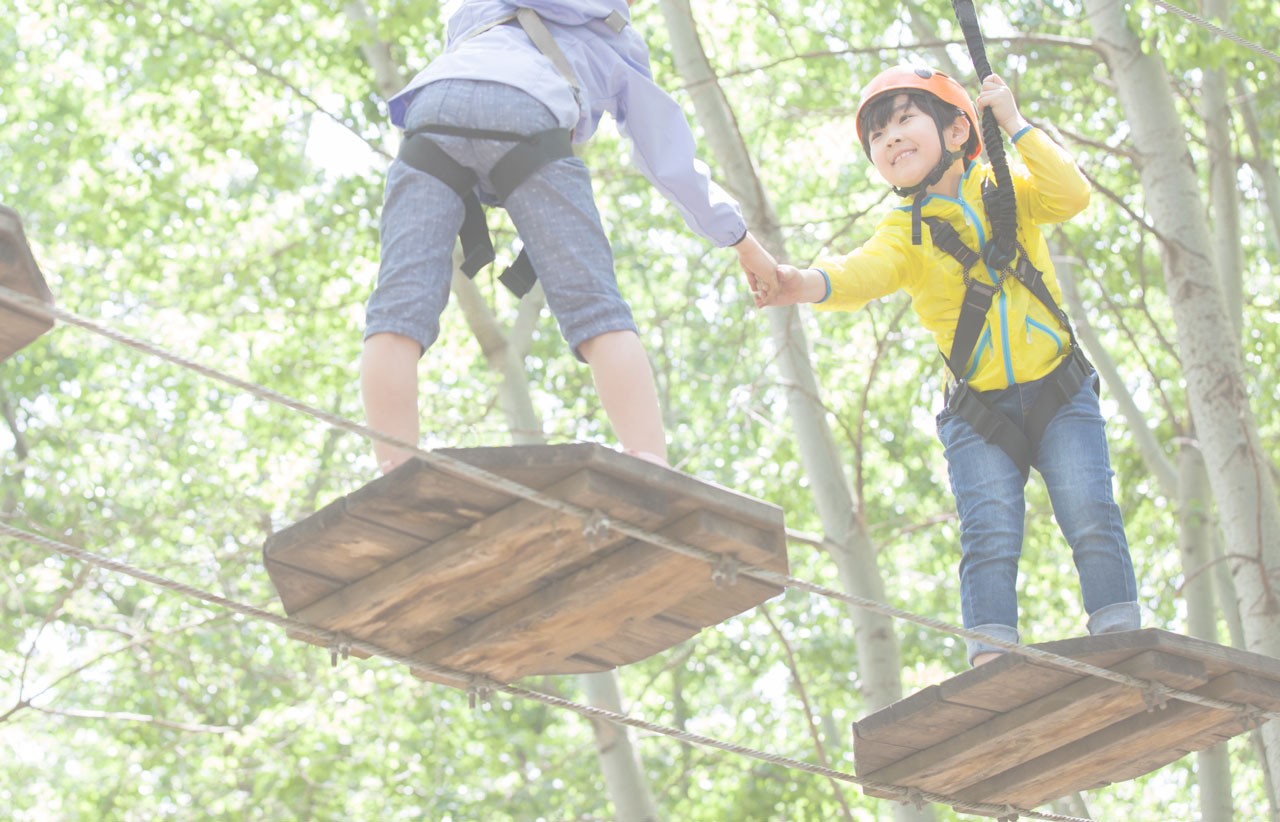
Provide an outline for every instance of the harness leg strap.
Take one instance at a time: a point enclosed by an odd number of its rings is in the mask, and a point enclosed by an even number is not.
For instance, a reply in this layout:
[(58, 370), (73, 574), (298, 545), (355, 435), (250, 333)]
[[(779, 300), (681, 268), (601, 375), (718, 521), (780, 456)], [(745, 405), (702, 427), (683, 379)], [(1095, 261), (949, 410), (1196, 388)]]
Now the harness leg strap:
[(450, 187), (463, 200), (464, 216), (459, 235), (463, 250), (464, 259), (461, 268), (468, 277), (474, 277), (477, 272), (496, 258), (489, 235), (483, 208), (476, 193), (477, 174), (458, 163), (434, 142), (420, 134), (412, 134), (405, 139), (399, 152), (399, 159), (417, 170), (435, 177)]
[(965, 420), (984, 440), (1001, 448), (1017, 466), (1025, 479), (1029, 476), (1030, 467), (1035, 454), (1032, 444), (1019, 426), (1000, 411), (990, 406), (965, 383), (961, 383), (947, 399), (947, 408)]
[[(478, 178), (475, 172), (458, 163), (434, 142), (419, 132), (407, 134), (398, 157), (407, 164), (444, 182), (463, 200), (464, 218), (459, 234), (464, 256), (461, 268), (468, 277), (474, 277), (477, 272), (496, 258), (476, 188)], [(426, 126), (424, 131), (483, 139), (513, 140), (516, 144), (499, 159), (489, 174), (500, 202), (504, 201), (533, 174), (546, 164), (573, 155), (569, 130), (555, 128), (527, 136), (508, 133), (443, 126)], [(518, 297), (523, 297), (536, 283), (536, 274), (526, 252), (522, 250), (515, 261), (498, 279)]]
[(573, 156), (569, 133), (566, 129), (557, 128), (539, 132), (524, 138), (498, 160), (488, 175), (500, 202), (505, 202), (512, 192), (543, 166), (557, 160)]
[(1034, 452), (1038, 452), (1041, 440), (1048, 426), (1058, 411), (1073, 399), (1091, 370), (1092, 366), (1079, 348), (1073, 348), (1071, 353), (1062, 361), (1046, 379), (1040, 394), (1028, 412), (1025, 423), (1025, 432)]
[[(500, 201), (505, 202), (509, 196), (533, 174), (547, 164), (573, 155), (569, 132), (558, 128), (537, 133), (526, 138), (515, 146), (495, 164), (489, 175)], [(535, 284), (537, 276), (526, 250), (522, 249), (514, 262), (500, 275), (499, 280), (518, 297), (523, 297)]]

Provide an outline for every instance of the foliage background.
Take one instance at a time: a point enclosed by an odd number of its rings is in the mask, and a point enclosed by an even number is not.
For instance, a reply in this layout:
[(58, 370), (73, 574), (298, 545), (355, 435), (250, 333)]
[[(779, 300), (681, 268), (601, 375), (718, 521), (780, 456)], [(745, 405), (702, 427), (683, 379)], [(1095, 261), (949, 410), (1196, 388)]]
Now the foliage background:
[[(19, 0), (0, 31), (0, 200), (22, 213), (34, 250), (61, 306), (350, 419), (362, 418), (355, 381), (364, 303), (376, 277), (381, 176), (395, 143), (361, 48), (369, 36), (338, 3)], [(327, 655), (267, 627), (10, 540), (0, 543), (0, 802), (17, 819), (602, 819), (610, 816), (587, 722), (542, 706), (500, 699), (472, 710), (463, 694), (423, 683), (391, 665), (368, 661), (330, 667)], [(279, 610), (260, 560), (264, 537), (374, 476), (368, 443), (74, 328), (61, 327), (0, 366), (0, 510), (10, 523), (235, 599)], [(785, 228), (795, 263), (861, 242), (887, 200), (851, 134), (857, 86), (887, 61), (926, 59), (972, 79), (947, 3), (751, 1), (693, 5), (703, 39)], [(732, 256), (697, 239), (627, 162), (627, 150), (607, 128), (586, 151), (623, 282), (651, 351), (667, 411), (674, 458), (684, 470), (784, 506), (791, 529), (819, 530), (769, 357), (768, 327), (751, 306)], [(1072, 259), (1089, 314), (1140, 406), (1170, 452), (1186, 431), (1185, 404), (1155, 243), (1142, 225), (1142, 198), (1123, 120), (1077, 4), (1013, 0), (985, 19), (992, 58), (1031, 120), (1052, 128), (1096, 184), (1090, 210), (1052, 235), (1057, 252)], [(893, 605), (957, 622), (957, 529), (932, 421), (940, 396), (937, 355), (897, 298), (852, 316), (805, 316), (831, 419), (877, 546)], [(848, 614), (832, 603), (793, 592), (620, 674), (630, 710), (649, 719), (797, 758), (815, 758), (794, 681), (801, 678), (834, 766), (853, 771), (850, 723), (863, 712)], [(644, 768), (668, 819), (829, 819), (839, 812), (830, 782), (656, 737), (640, 739)], [(1236, 126), (1245, 269), (1242, 337), (1255, 414), (1274, 460), (1280, 453), (1276, 231), (1260, 189), (1258, 161), (1280, 151), (1280, 108), (1258, 105), (1260, 144)], [(508, 437), (484, 360), (455, 308), (422, 368), (429, 445), (499, 444)], [(1178, 631), (1184, 611), (1172, 513), (1118, 420), (1109, 432), (1147, 623)], [(1277, 66), (1141, 2), (1130, 9), (1173, 75), (1198, 161), (1204, 148), (1196, 98), (1204, 67), (1225, 66), (1242, 100), (1275, 99)], [(1021, 594), (1024, 639), (1037, 642), (1084, 632), (1074, 573), (1042, 490), (1032, 484)], [(566, 351), (550, 317), (543, 315), (528, 364), (532, 394), (552, 442), (611, 440), (585, 371)], [(1192, 758), (1088, 797), (1098, 818), (1187, 819), (1195, 796)], [(408, 73), (438, 53), (444, 28), (438, 2), (379, 0), (366, 6)], [(907, 689), (937, 682), (964, 666), (956, 639), (900, 622)], [(655, 4), (641, 0), (634, 10), (661, 82), (688, 106)], [(1236, 739), (1231, 757), (1239, 818), (1265, 815), (1261, 773), (1246, 738)], [(1280, 24), (1265, 1), (1235, 2), (1228, 24), (1260, 43), (1276, 42)], [(819, 550), (793, 545), (792, 574), (836, 586), (833, 567)], [(844, 789), (859, 819), (890, 819), (890, 804)], [(508, 294), (487, 279), (482, 286), (499, 317), (515, 315)], [(570, 677), (529, 684), (581, 699)]]

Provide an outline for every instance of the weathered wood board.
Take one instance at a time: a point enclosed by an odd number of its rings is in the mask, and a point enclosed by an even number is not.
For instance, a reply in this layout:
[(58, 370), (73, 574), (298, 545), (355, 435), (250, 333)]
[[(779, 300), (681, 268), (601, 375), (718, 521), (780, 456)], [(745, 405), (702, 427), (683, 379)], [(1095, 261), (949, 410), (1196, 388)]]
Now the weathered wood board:
[[(599, 672), (646, 658), (781, 593), (782, 588), (740, 576), (733, 585), (715, 586), (712, 565), (606, 529), (593, 529), (590, 522), (438, 470), (419, 460), (413, 460), (267, 539), (263, 561), (288, 614), (294, 618), (466, 676), (425, 676), (454, 686), (475, 674), (506, 683), (527, 675)], [(749, 564), (782, 573), (788, 571), (783, 514), (779, 508), (708, 482), (591, 444), (441, 450), (437, 452), (608, 517)]]
[[(853, 724), (856, 774), (866, 779), (948, 795), (965, 802), (1032, 809), (1061, 796), (1131, 779), (1250, 729), (1242, 714), (1171, 699), (1161, 708), (1140, 690), (1107, 680), (1048, 667), (1018, 655), (1010, 654), (919, 692)], [(1186, 691), (1271, 711), (1280, 710), (1280, 660), (1154, 629), (1064, 640), (1034, 646), (1060, 655)], [(868, 794), (897, 799), (892, 792), (867, 789)]]
[[(0, 285), (51, 305), (53, 301), (52, 295), (35, 261), (24, 234), (19, 214), (0, 204)], [(53, 327), (52, 321), (0, 303), (0, 363)]]

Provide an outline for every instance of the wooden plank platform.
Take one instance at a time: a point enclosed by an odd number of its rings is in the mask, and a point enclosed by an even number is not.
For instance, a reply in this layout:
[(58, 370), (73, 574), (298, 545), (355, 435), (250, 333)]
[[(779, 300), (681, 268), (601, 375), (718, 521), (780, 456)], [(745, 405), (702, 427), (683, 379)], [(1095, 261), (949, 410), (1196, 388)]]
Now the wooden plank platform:
[[(1241, 714), (1170, 699), (1165, 707), (1150, 708), (1142, 691), (1110, 681), (1043, 666), (1021, 656), (1010, 654), (918, 692), (853, 724), (856, 774), (867, 779), (948, 795), (962, 801), (1031, 809), (1064, 795), (1131, 779), (1250, 729)], [(1280, 660), (1154, 629), (1145, 630), (1064, 640), (1033, 646), (1063, 656), (1198, 694), (1280, 711)], [(897, 798), (894, 794), (867, 789), (869, 795)]]
[[(0, 285), (52, 305), (52, 295), (35, 261), (25, 237), (19, 215), (10, 208), (0, 205)], [(53, 327), (50, 319), (34, 316), (0, 302), (0, 363)]]
[[(593, 531), (584, 520), (438, 471), (421, 460), (413, 460), (269, 538), (264, 548), (265, 565), (289, 616), (421, 661), (504, 682), (535, 674), (568, 674), (607, 670), (646, 658), (783, 592), (781, 588), (740, 576), (733, 585), (715, 587), (710, 564), (607, 530)], [(718, 554), (781, 573), (788, 572), (782, 509), (681, 473), (592, 444), (442, 450), (438, 452), (590, 510)], [(466, 680), (424, 677), (455, 686)]]

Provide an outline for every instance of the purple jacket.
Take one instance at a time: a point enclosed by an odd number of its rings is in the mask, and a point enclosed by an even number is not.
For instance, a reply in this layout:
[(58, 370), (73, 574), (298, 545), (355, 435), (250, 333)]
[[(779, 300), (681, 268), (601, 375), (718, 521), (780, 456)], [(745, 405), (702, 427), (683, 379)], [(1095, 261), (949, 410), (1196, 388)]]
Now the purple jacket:
[[(632, 162), (680, 212), (691, 229), (721, 247), (737, 243), (747, 229), (737, 203), (710, 179), (706, 166), (696, 159), (694, 141), (682, 108), (652, 80), (647, 45), (629, 24), (617, 34), (603, 19), (615, 12), (630, 20), (626, 0), (523, 0), (518, 4), (504, 0), (465, 0), (448, 22), (447, 50), (388, 102), (393, 123), (403, 129), (405, 112), (415, 93), (430, 82), (447, 79), (469, 79), (505, 83), (524, 90), (552, 110), (562, 127), (574, 130), (574, 142), (585, 142), (594, 134), (604, 113), (609, 112), (632, 145)], [(579, 85), (579, 101), (561, 73), (533, 44), (518, 25), (486, 26), (514, 15), (518, 5), (534, 9), (542, 17), (574, 71)]]

